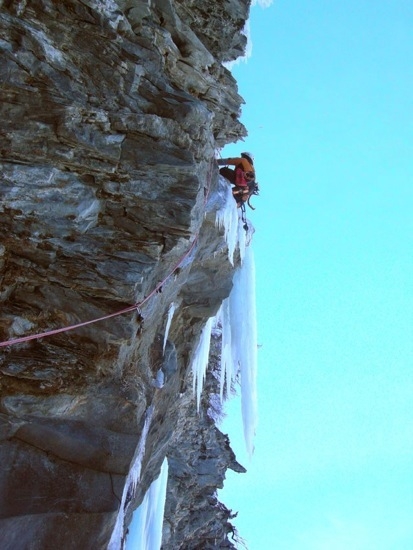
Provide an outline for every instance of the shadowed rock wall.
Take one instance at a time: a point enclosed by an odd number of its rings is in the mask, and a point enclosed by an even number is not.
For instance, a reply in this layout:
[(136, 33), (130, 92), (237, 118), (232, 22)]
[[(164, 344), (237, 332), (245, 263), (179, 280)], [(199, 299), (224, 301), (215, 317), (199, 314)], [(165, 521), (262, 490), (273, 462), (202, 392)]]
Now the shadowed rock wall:
[[(193, 440), (203, 439), (202, 458), (209, 461), (207, 448), (222, 448), (217, 484), (222, 483), (225, 467), (236, 464), (225, 439), (205, 416), (196, 414), (190, 377), (190, 361), (201, 329), (230, 291), (233, 268), (228, 262), (225, 241), (214, 223), (217, 206), (217, 170), (213, 160), (215, 149), (246, 135), (238, 119), (242, 102), (233, 79), (221, 63), (238, 57), (246, 44), (240, 31), (248, 14), (248, 2), (189, 1), (87, 0), (3, 0), (0, 4), (0, 99), (1, 109), (0, 146), (0, 302), (0, 337), (2, 341), (72, 325), (114, 313), (145, 299), (141, 313), (134, 311), (68, 332), (0, 348), (0, 545), (2, 549), (106, 548), (115, 523), (126, 478), (142, 429), (147, 408), (154, 405), (141, 478), (133, 503), (138, 505), (166, 455), (172, 456), (185, 425)], [(173, 532), (175, 505), (180, 499), (179, 490), (168, 504), (170, 523), (165, 536), (165, 548), (196, 548), (187, 526), (181, 538)], [(168, 308), (172, 300), (177, 306), (165, 354), (161, 353)], [(188, 465), (193, 481), (199, 476), (197, 450)], [(156, 389), (155, 378), (161, 368), (166, 374), (165, 386)], [(228, 514), (222, 513), (222, 542), (225, 548)], [(190, 249), (190, 261), (179, 263)], [(164, 280), (159, 292), (151, 292)]]

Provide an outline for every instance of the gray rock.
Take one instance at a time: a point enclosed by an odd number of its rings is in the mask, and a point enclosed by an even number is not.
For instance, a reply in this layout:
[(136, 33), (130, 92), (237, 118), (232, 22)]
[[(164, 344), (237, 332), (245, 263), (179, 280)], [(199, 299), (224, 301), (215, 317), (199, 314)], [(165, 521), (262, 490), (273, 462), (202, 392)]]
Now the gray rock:
[[(195, 2), (191, 0), (147, 0), (80, 1), (21, 0), (1, 3), (0, 174), (0, 341), (4, 341), (104, 318), (76, 329), (0, 348), (0, 456), (3, 467), (0, 476), (0, 547), (5, 550), (63, 548), (106, 549), (115, 523), (126, 478), (143, 429), (145, 412), (153, 405), (154, 416), (149, 429), (141, 479), (127, 511), (127, 522), (168, 455), (171, 464), (163, 548), (209, 548), (213, 539), (219, 547), (230, 547), (231, 513), (215, 499), (216, 487), (221, 487), (228, 467), (242, 472), (226, 440), (206, 413), (197, 414), (194, 403), (189, 361), (206, 318), (214, 315), (231, 288), (234, 267), (228, 262), (223, 232), (215, 226), (218, 171), (213, 157), (216, 149), (247, 135), (239, 120), (241, 101), (235, 81), (222, 62), (237, 58), (246, 44), (242, 31), (250, 4), (242, 0)], [(164, 356), (162, 350), (165, 319), (171, 301), (177, 304)], [(205, 188), (209, 188), (211, 200), (205, 205)]]

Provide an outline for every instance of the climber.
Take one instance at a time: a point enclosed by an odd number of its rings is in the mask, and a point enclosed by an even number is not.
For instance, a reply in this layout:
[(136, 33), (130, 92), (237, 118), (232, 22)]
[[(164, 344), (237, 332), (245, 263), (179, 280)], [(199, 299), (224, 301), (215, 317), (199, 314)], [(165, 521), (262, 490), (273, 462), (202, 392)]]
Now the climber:
[[(253, 155), (248, 152), (242, 152), (240, 157), (218, 159), (218, 166), (223, 166), (219, 172), (224, 177), (232, 184), (238, 187), (247, 187), (249, 183), (255, 180), (255, 170), (253, 165), (254, 159)], [(234, 165), (236, 169), (231, 169), (226, 165)]]
[[(254, 209), (248, 201), (253, 194), (258, 195), (259, 191), (258, 184), (255, 180), (255, 170), (253, 165), (254, 159), (253, 155), (248, 152), (242, 152), (240, 157), (222, 159), (218, 159), (218, 166), (225, 166), (219, 170), (220, 174), (228, 180), (235, 187), (232, 187), (232, 192), (238, 208), (242, 207), (246, 201), (252, 209)], [(226, 165), (235, 165), (235, 169), (231, 169)]]

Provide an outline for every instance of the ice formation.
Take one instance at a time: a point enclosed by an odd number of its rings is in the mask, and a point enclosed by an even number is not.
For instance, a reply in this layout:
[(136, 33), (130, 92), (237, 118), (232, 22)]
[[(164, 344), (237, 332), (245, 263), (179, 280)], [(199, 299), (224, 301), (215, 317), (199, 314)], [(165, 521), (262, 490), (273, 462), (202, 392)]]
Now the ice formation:
[[(256, 315), (255, 298), (255, 266), (252, 248), (250, 242), (254, 229), (250, 222), (247, 223), (248, 230), (244, 230), (244, 223), (241, 219), (231, 192), (231, 188), (223, 178), (218, 193), (223, 206), (217, 211), (216, 220), (217, 225), (224, 228), (224, 236), (227, 243), (229, 260), (233, 263), (235, 251), (239, 249), (241, 264), (234, 274), (232, 291), (230, 295), (223, 303), (218, 314), (222, 327), (222, 340), (220, 386), (220, 395), (221, 401), (228, 398), (232, 382), (239, 376), (241, 385), (241, 404), (245, 444), (249, 455), (253, 454), (253, 443), (257, 422), (257, 397), (256, 393), (257, 353)], [(193, 387), (196, 397), (198, 410), (209, 357), (211, 330), (217, 318), (210, 318), (203, 329), (192, 361)]]
[(220, 396), (221, 402), (225, 399), (229, 399), (230, 390), (232, 381), (235, 379), (238, 369), (234, 369), (232, 357), (231, 327), (230, 306), (230, 302), (228, 297), (222, 304), (218, 316), (220, 319), (222, 328), (221, 333), (221, 360), (220, 383)]
[(165, 352), (165, 348), (171, 324), (174, 313), (176, 309), (176, 304), (172, 301), (168, 310), (168, 316), (165, 330), (163, 346), (163, 355)]
[(208, 363), (210, 346), (211, 334), (213, 324), (215, 317), (210, 317), (202, 330), (198, 344), (192, 362), (193, 384), (193, 391), (196, 396), (197, 408), (199, 411), (201, 393)]
[[(241, 404), (245, 444), (250, 457), (253, 452), (253, 443), (257, 422), (257, 394), (256, 390), (257, 358), (256, 311), (255, 302), (255, 268), (252, 247), (248, 246), (253, 229), (250, 223), (248, 232), (245, 231), (229, 186), (225, 183), (220, 190), (224, 195), (223, 207), (217, 212), (216, 219), (217, 226), (224, 228), (229, 260), (233, 265), (235, 250), (239, 249), (241, 264), (234, 274), (232, 292), (223, 303), (217, 318), (210, 317), (201, 332), (200, 338), (192, 360), (193, 388), (199, 411), (202, 389), (208, 364), (212, 329), (220, 318), (222, 339), (220, 391), (221, 402), (228, 397), (232, 382), (240, 375), (241, 391)], [(165, 459), (158, 479), (154, 481), (148, 490), (140, 507), (134, 512), (126, 544), (126, 550), (159, 550), (161, 546), (162, 528), (168, 471), (167, 459)], [(146, 440), (154, 408), (150, 407), (147, 412), (145, 423), (134, 461), (125, 486), (117, 519), (108, 550), (121, 550), (126, 502), (127, 495), (134, 492), (139, 481)], [(164, 352), (176, 305), (171, 303), (168, 313), (163, 345)]]
[(237, 245), (239, 246), (240, 226), (243, 232), (239, 217), (239, 212), (232, 194), (231, 187), (225, 179), (221, 177), (221, 185), (218, 191), (221, 200), (222, 206), (216, 213), (216, 225), (220, 228), (224, 228), (224, 237), (228, 247), (228, 258), (233, 266), (234, 261), (234, 255)]
[(167, 458), (165, 458), (158, 478), (152, 482), (140, 506), (134, 511), (125, 546), (126, 550), (160, 550), (162, 541), (162, 531), (166, 493), (168, 474), (168, 463)]
[(255, 294), (255, 267), (252, 247), (248, 246), (246, 250), (244, 260), (240, 268), (235, 272), (231, 294), (223, 303), (220, 309), (219, 316), (221, 323), (221, 358), (220, 391), (221, 399), (228, 399), (232, 382), (240, 375), (241, 393), (241, 402), (244, 436), (247, 452), (251, 456), (253, 452), (253, 444), (257, 423), (257, 393), (256, 388), (257, 366), (257, 340)]
[(120, 507), (114, 529), (111, 536), (108, 547), (108, 550), (121, 550), (124, 525), (126, 502), (127, 495), (131, 493), (133, 494), (140, 479), (141, 470), (143, 457), (144, 457), (146, 441), (153, 414), (154, 408), (152, 405), (147, 409), (144, 425), (139, 443), (135, 455), (132, 466), (125, 484)]

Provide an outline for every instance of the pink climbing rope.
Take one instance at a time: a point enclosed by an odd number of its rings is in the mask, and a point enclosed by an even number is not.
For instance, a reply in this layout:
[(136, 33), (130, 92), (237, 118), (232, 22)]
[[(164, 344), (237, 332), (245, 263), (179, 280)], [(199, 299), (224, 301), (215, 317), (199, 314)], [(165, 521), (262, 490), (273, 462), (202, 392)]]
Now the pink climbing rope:
[[(150, 294), (141, 301), (118, 311), (98, 318), (72, 325), (40, 333), (30, 335), (6, 341), (0, 342), (0, 348), (50, 336), (69, 331), (95, 323), (119, 316), (135, 310), (139, 310), (151, 297), (157, 293), (182, 263), (191, 253), (194, 248), (199, 236), (199, 230), (195, 235), (195, 236), (190, 246), (183, 256), (179, 260), (174, 267), (162, 281), (152, 290)], [(210, 190), (212, 171), (210, 170), (208, 174), (208, 184), (204, 199), (204, 208), (206, 205)]]
[(139, 304), (135, 304), (117, 312), (98, 318), (73, 325), (49, 331), (42, 333), (34, 334), (3, 342), (0, 342), (0, 347), (4, 347), (9, 345), (26, 342), (31, 340), (38, 339), (49, 336), (72, 330), (81, 327), (120, 315), (134, 310), (139, 308)]

